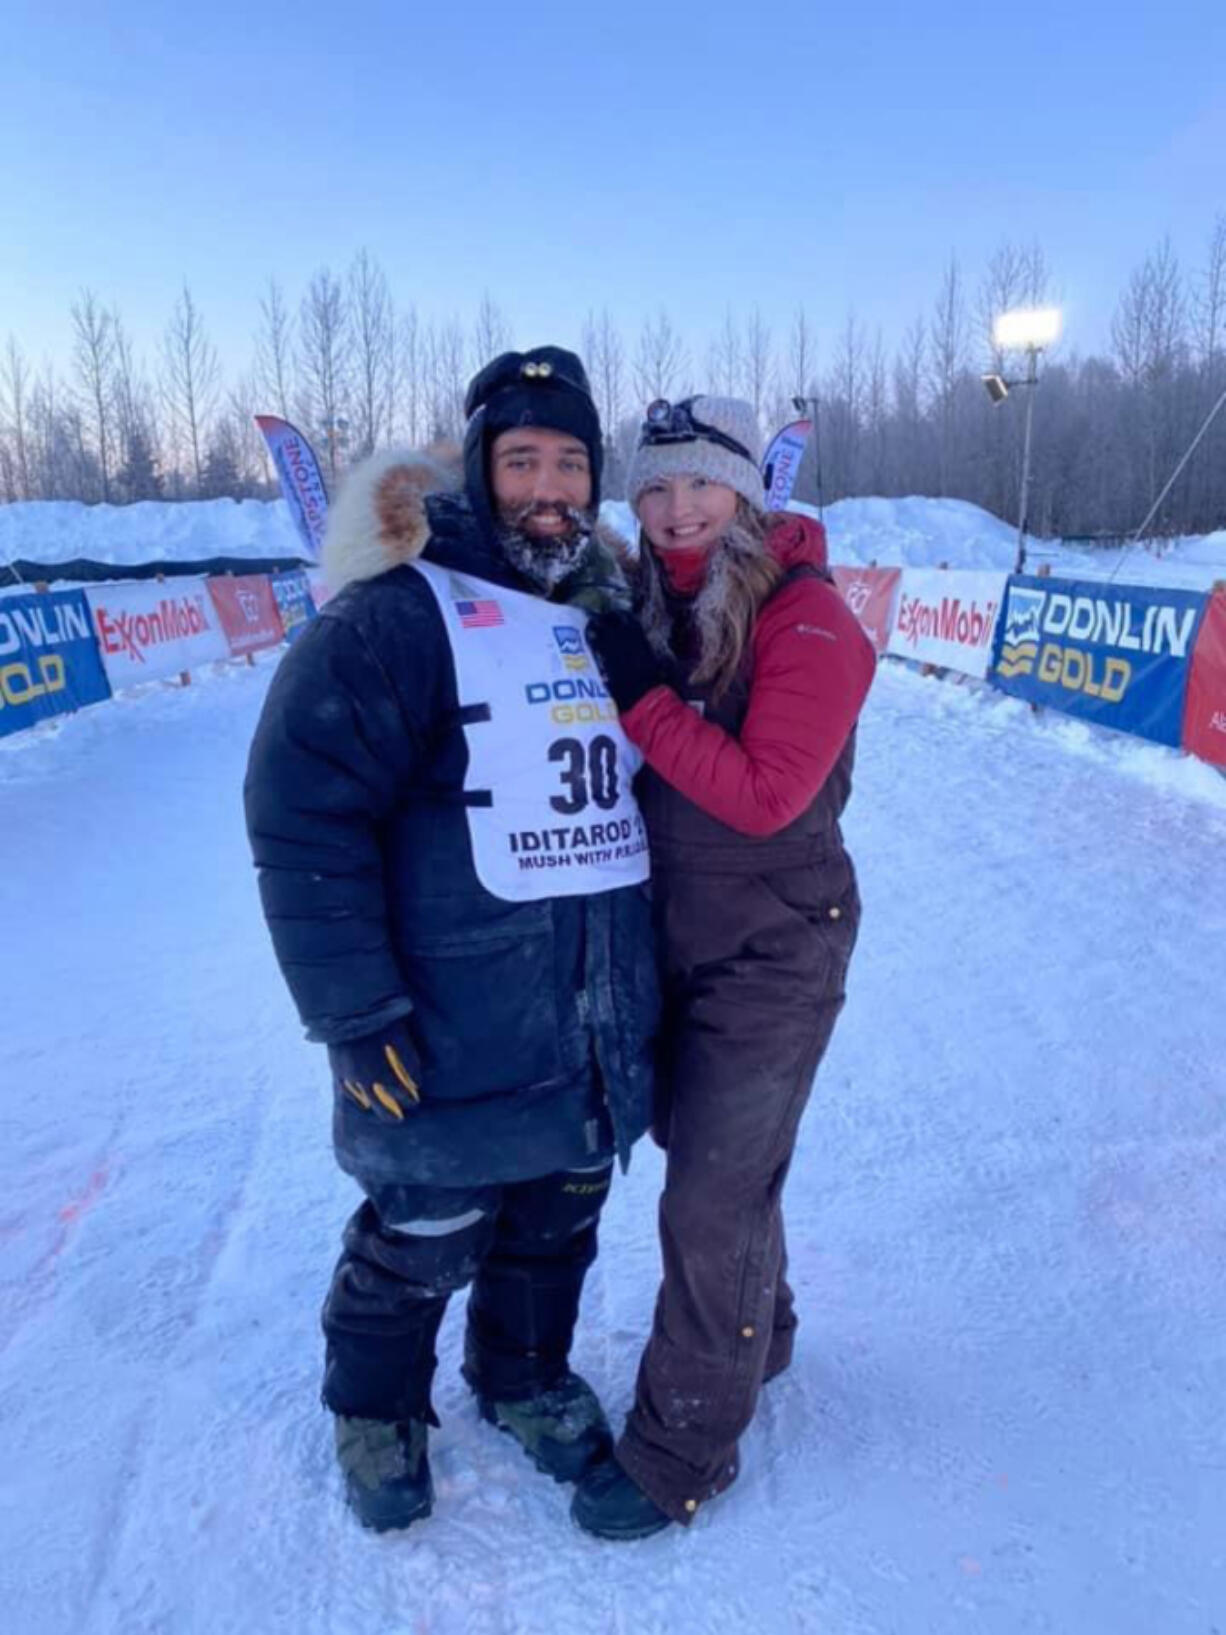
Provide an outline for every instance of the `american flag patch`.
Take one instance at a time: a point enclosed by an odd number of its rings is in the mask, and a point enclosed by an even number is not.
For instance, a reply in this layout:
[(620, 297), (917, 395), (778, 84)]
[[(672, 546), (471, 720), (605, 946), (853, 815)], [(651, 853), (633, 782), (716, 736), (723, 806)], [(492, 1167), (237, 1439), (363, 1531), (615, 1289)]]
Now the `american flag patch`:
[(494, 599), (458, 600), (455, 605), (462, 627), (472, 629), (487, 628), (501, 625), (505, 623), (502, 611), (498, 603)]

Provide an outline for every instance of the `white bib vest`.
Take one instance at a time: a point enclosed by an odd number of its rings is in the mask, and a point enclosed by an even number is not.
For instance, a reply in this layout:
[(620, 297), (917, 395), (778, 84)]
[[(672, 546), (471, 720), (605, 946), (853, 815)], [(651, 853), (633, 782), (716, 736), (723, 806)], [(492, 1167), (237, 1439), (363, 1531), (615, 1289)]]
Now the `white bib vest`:
[(646, 881), (650, 871), (646, 831), (631, 785), (643, 759), (624, 734), (586, 638), (588, 614), (419, 560), (413, 564), (435, 595), (451, 645), (469, 758), (465, 787), (467, 817), (476, 871), (481, 884), (493, 895), (513, 903), (597, 893)]

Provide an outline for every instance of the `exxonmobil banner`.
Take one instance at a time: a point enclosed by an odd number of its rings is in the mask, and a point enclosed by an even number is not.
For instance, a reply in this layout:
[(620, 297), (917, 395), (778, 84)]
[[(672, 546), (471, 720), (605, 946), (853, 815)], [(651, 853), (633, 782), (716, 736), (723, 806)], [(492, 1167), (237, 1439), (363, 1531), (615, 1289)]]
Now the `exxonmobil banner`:
[(1008, 693), (1175, 747), (1180, 744), (1190, 661), (1206, 599), (1202, 593), (1163, 587), (1119, 585), (1093, 581), (1064, 581), (1024, 576), (1010, 578), (998, 636), (992, 682)]
[(1008, 578), (1004, 572), (958, 571), (907, 568), (902, 571), (898, 605), (887, 649), (893, 655), (931, 664), (981, 678), (986, 677), (991, 663), (993, 640)]
[(108, 698), (111, 692), (98, 652), (89, 608), (82, 591), (71, 591), (0, 597), (0, 737), (61, 713)]
[(266, 647), (278, 645), (285, 639), (285, 631), (270, 580), (264, 575), (210, 577), (207, 584), (232, 656), (241, 656)]
[(790, 501), (812, 425), (809, 419), (800, 419), (786, 425), (778, 431), (768, 447), (762, 463), (763, 478), (767, 493), (765, 508), (769, 511), (785, 509)]
[(318, 561), (328, 503), (328, 498), (315, 454), (306, 438), (289, 422), (277, 416), (257, 415), (254, 419), (264, 437), (278, 472), (281, 488), (310, 561)]
[(835, 565), (833, 572), (837, 588), (880, 654), (886, 650), (892, 623), (895, 598), (902, 572), (897, 568), (857, 568)]
[(1190, 667), (1184, 720), (1183, 747), (1202, 759), (1226, 767), (1226, 590), (1218, 590), (1210, 597), (1204, 612)]
[(117, 583), (87, 588), (84, 593), (90, 607), (106, 673), (114, 689), (178, 673), (229, 656), (229, 648), (203, 579), (179, 578), (164, 582), (148, 581)]

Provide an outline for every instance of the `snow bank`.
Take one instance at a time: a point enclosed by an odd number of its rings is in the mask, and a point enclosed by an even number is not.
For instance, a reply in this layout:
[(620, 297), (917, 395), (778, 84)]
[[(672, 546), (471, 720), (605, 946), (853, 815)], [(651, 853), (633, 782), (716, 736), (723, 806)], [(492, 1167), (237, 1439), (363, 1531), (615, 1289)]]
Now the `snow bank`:
[(1169, 540), (1151, 540), (1123, 549), (1076, 553), (1051, 542), (1035, 541), (1030, 548), (1032, 561), (1050, 561), (1053, 575), (1113, 580), (1119, 583), (1156, 583), (1196, 590), (1210, 590), (1218, 580), (1226, 580), (1226, 529), (1202, 536), (1184, 536)]
[[(832, 560), (850, 565), (935, 566), (943, 563), (952, 569), (1012, 569), (1016, 556), (1016, 530), (981, 508), (966, 501), (912, 497), (900, 498), (857, 498), (840, 501), (826, 508), (825, 515)], [(814, 507), (796, 506), (797, 510), (816, 515)]]
[[(1012, 568), (1016, 553), (1015, 531), (989, 513), (968, 502), (915, 497), (903, 499), (847, 499), (825, 508), (824, 515), (833, 562), (850, 564), (934, 566), (945, 561), (951, 568)], [(634, 540), (639, 532), (629, 504), (613, 500), (602, 505), (602, 519), (624, 537)], [(817, 519), (817, 508), (797, 503), (792, 509)]]
[(22, 502), (0, 506), (0, 564), (23, 559), (47, 563), (83, 558), (121, 566), (157, 560), (197, 560), (214, 556), (299, 557), (304, 552), (284, 501), (218, 499), (178, 503), (149, 501), (125, 506), (87, 505), (77, 502)]
[[(153, 560), (194, 560), (219, 555), (238, 557), (299, 557), (303, 550), (284, 502), (219, 500), (194, 502), (144, 502), (128, 506), (89, 506), (76, 502), (26, 502), (0, 506), (0, 564), (18, 559), (55, 563), (81, 557), (122, 566)], [(1011, 570), (1016, 556), (1016, 529), (982, 508), (965, 501), (914, 496), (902, 498), (858, 498), (839, 501), (824, 510), (833, 561), (850, 565), (925, 566)], [(1122, 583), (1167, 583), (1206, 590), (1226, 575), (1226, 531), (1119, 551), (1074, 552), (1053, 541), (1032, 540), (1027, 557), (1031, 566), (1050, 563), (1052, 573), (1063, 577), (1115, 578)], [(629, 541), (637, 538), (637, 526), (628, 503), (608, 500), (602, 507), (602, 519)], [(799, 505), (795, 508), (816, 517), (815, 508)]]
[[(851, 498), (824, 508), (832, 561), (837, 564), (924, 567), (946, 564), (950, 569), (990, 569), (1012, 571), (1016, 558), (1016, 528), (975, 504), (959, 500), (913, 496), (901, 498)], [(1226, 579), (1226, 530), (1203, 536), (1189, 536), (1118, 550), (1073, 551), (1058, 541), (1029, 539), (1026, 565), (1033, 570), (1046, 564), (1056, 577), (1116, 580), (1120, 583), (1164, 584), (1208, 591), (1218, 579)], [(626, 502), (605, 502), (601, 517), (625, 538), (637, 538), (637, 526)], [(797, 503), (792, 509), (817, 518), (817, 507)]]

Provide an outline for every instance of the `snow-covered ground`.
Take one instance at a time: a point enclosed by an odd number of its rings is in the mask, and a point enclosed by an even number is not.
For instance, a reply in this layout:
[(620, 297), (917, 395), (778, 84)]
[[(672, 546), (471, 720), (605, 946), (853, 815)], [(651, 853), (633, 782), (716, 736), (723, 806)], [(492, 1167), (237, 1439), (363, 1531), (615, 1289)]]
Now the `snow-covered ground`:
[[(177, 504), (149, 502), (123, 507), (41, 502), (0, 505), (0, 564), (20, 559), (47, 562), (84, 558), (123, 566), (156, 559), (189, 560), (213, 556), (298, 557), (302, 549), (284, 502), (218, 500)], [(832, 559), (838, 563), (1012, 569), (1016, 556), (1016, 529), (983, 509), (964, 501), (912, 497), (845, 499), (825, 509)], [(1056, 542), (1032, 540), (1029, 565), (1050, 564), (1052, 573), (1066, 577), (1115, 577), (1119, 583), (1171, 583), (1204, 590), (1226, 575), (1226, 532), (1115, 551), (1073, 551)], [(628, 504), (613, 501), (602, 506), (603, 518), (626, 538), (635, 538), (636, 526)]]
[[(157, 686), (0, 746), (0, 921), (6, 933), (0, 1117), (0, 1620), (15, 1635), (556, 1635), (556, 1631), (838, 1635), (1207, 1635), (1226, 1626), (1226, 1329), (1221, 1298), (1226, 1235), (1226, 1016), (1221, 983), (1226, 932), (1226, 784), (1205, 766), (989, 695), (883, 666), (866, 714), (848, 833), (860, 867), (866, 912), (848, 1008), (817, 1085), (785, 1202), (803, 1325), (794, 1369), (767, 1389), (736, 1487), (681, 1531), (634, 1546), (598, 1546), (571, 1527), (567, 1498), (478, 1417), (458, 1377), (459, 1306), (442, 1336), (434, 1517), (403, 1535), (369, 1537), (345, 1513), (318, 1394), (320, 1301), (353, 1189), (331, 1164), (322, 1053), (301, 1040), (261, 923), (239, 805), (244, 752), (276, 654), (178, 688)], [(575, 1357), (618, 1419), (627, 1406), (656, 1281), (657, 1153), (644, 1143), (609, 1205)]]

